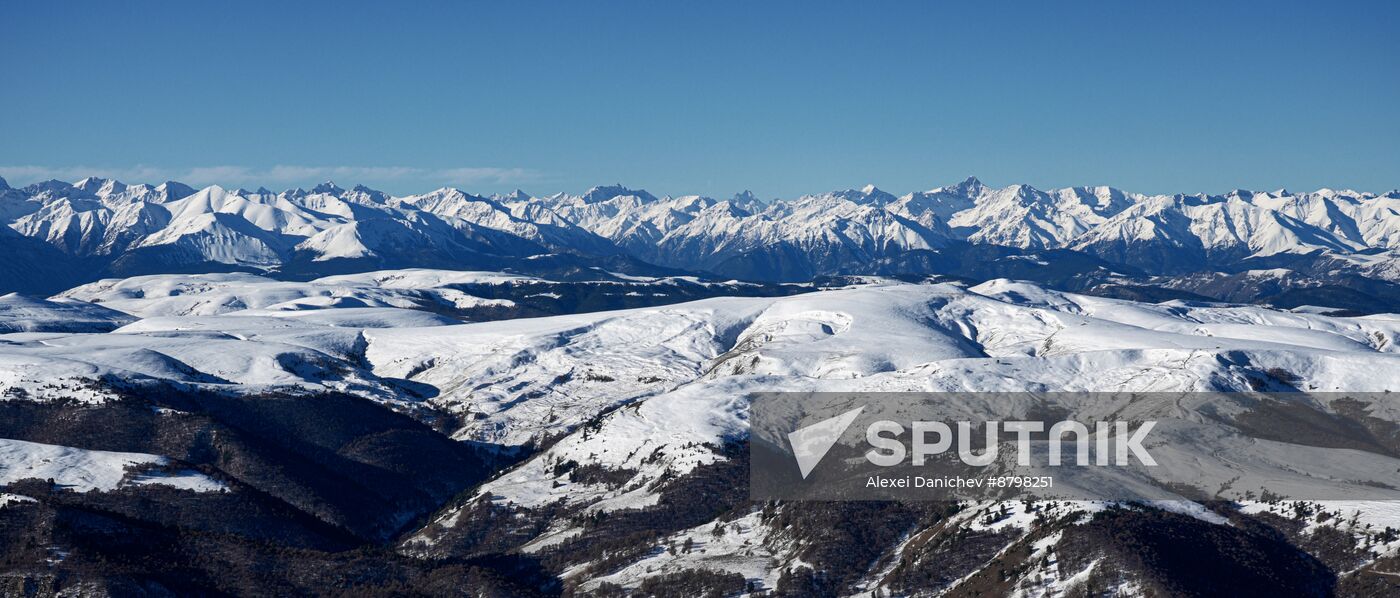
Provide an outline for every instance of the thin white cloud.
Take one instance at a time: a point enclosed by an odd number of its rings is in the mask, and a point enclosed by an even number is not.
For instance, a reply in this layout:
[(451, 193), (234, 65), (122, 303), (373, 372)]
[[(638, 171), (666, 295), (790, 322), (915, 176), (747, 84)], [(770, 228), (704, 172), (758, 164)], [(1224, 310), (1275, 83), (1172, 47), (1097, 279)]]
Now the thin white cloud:
[(0, 175), (14, 182), (26, 183), (54, 179), (74, 181), (90, 176), (142, 181), (159, 179), (163, 182), (165, 170), (141, 165), (125, 168), (95, 167), (84, 166), (54, 167), (31, 165), (17, 165), (15, 166), (0, 166)]
[(481, 167), (423, 168), (400, 166), (330, 166), (276, 165), (265, 169), (233, 165), (218, 165), (176, 169), (139, 165), (124, 167), (0, 165), (0, 176), (10, 180), (11, 184), (25, 184), (52, 179), (72, 182), (90, 176), (120, 180), (129, 183), (155, 183), (172, 180), (198, 186), (215, 184), (233, 186), (273, 186), (311, 184), (328, 180), (335, 180), (349, 184), (360, 183), (411, 182), (452, 185), (491, 184), (496, 185), (537, 181), (541, 178), (539, 172), (524, 168)]

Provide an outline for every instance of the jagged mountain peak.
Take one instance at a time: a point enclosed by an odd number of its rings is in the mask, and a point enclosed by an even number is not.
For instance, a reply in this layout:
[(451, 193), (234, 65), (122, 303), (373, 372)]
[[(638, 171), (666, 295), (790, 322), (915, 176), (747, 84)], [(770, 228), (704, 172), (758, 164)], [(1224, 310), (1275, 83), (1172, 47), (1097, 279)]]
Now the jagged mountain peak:
[(620, 196), (634, 196), (647, 203), (658, 201), (656, 197), (644, 190), (639, 189), (635, 190), (619, 184), (604, 186), (596, 186), (590, 189), (581, 196), (582, 201), (587, 204), (601, 203)]
[(29, 185), (21, 190), (31, 195), (36, 195), (42, 193), (60, 193), (71, 192), (76, 188), (67, 182), (55, 179), (50, 179)]
[(738, 202), (762, 202), (751, 190), (743, 190), (733, 195), (731, 200)]
[(880, 189), (875, 184), (867, 184), (860, 189), (859, 193), (870, 202), (883, 204), (896, 199), (896, 197)]
[(1255, 192), (1250, 190), (1237, 188), (1225, 194), (1225, 198), (1230, 199), (1236, 199), (1247, 202), (1253, 200), (1256, 194)]
[(455, 187), (445, 186), (434, 190), (424, 195), (433, 196), (456, 197), (479, 197), (475, 195)]
[(895, 201), (899, 199), (872, 184), (868, 184), (860, 189), (848, 189), (807, 196), (798, 199), (796, 203), (807, 205), (816, 204), (820, 205), (835, 202), (847, 202), (864, 206), (881, 206)]
[(1019, 183), (1010, 186), (1006, 189), (1012, 192), (1016, 197), (1026, 199), (1033, 199), (1038, 200), (1046, 197), (1046, 194), (1030, 184)]
[(436, 210), (432, 206), (460, 205), (464, 203), (475, 203), (487, 205), (496, 210), (505, 209), (494, 199), (470, 193), (454, 187), (442, 187), (426, 194), (409, 196), (402, 198), (402, 202), (417, 205), (431, 211)]
[(1052, 193), (1064, 198), (1084, 204), (1097, 211), (1116, 213), (1132, 205), (1136, 198), (1119, 189), (1109, 186), (1096, 186), (1074, 187), (1057, 190)]
[[(167, 201), (182, 199), (197, 192), (194, 188), (176, 181), (167, 181), (155, 187), (156, 192), (165, 196)], [(260, 187), (259, 191), (263, 193), (271, 193)]]
[(917, 192), (911, 195), (920, 196), (945, 195), (958, 196), (970, 199), (974, 199), (981, 195), (986, 188), (982, 182), (976, 176), (970, 176), (957, 184), (938, 187), (922, 192)]
[(491, 198), (501, 202), (524, 202), (532, 200), (532, 196), (518, 188), (509, 193), (503, 194), (493, 194)]
[(676, 197), (668, 197), (662, 200), (671, 203), (674, 207), (683, 208), (693, 206), (702, 207), (708, 207), (714, 205), (718, 202), (712, 198), (700, 195), (684, 195)]
[(738, 207), (751, 213), (759, 212), (767, 208), (771, 203), (758, 198), (754, 193), (747, 189), (732, 196), (728, 202)]
[(385, 204), (391, 199), (389, 195), (381, 191), (357, 183), (348, 193), (344, 194), (347, 197), (353, 197), (362, 198), (376, 204)]
[(311, 191), (311, 193), (337, 195), (344, 193), (344, 189), (343, 189), (337, 185), (333, 181), (327, 180), (327, 181), (317, 185)]
[(117, 181), (93, 176), (89, 176), (71, 185), (75, 188), (90, 193), (97, 193), (106, 189), (111, 189), (117, 192), (125, 188), (125, 185)]

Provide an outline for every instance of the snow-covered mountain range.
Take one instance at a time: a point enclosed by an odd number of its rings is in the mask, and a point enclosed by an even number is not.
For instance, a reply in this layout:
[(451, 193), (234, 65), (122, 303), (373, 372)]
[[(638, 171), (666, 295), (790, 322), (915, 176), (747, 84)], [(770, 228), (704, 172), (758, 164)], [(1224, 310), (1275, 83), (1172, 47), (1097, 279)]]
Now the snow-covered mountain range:
[(1025, 254), (1051, 250), (1076, 252), (1105, 262), (1105, 269), (1137, 270), (1154, 275), (1246, 270), (1251, 262), (1304, 257), (1351, 265), (1356, 255), (1383, 278), (1394, 274), (1400, 242), (1400, 191), (1381, 194), (1324, 189), (1308, 193), (1235, 191), (1224, 195), (1141, 195), (1106, 187), (1078, 187), (1043, 191), (1022, 184), (992, 189), (972, 177), (961, 183), (898, 197), (872, 187), (762, 202), (746, 192), (724, 201), (700, 196), (661, 197), (620, 186), (596, 187), (580, 195), (532, 196), (523, 192), (485, 197), (450, 188), (397, 198), (362, 186), (345, 189), (332, 183), (280, 192), (209, 187), (199, 190), (174, 182), (152, 186), (89, 178), (71, 184), (53, 180), (16, 189), (0, 181), (0, 245), (10, 253), (34, 258), (0, 267), (0, 289), (50, 292), (106, 276), (238, 269), (272, 271), (288, 275), (345, 273), (391, 267), (441, 267), (528, 271), (579, 258), (604, 258), (617, 270), (650, 275), (649, 265), (745, 280), (801, 281), (825, 274), (944, 274), (935, 266), (951, 248), (967, 245), (994, 246)]

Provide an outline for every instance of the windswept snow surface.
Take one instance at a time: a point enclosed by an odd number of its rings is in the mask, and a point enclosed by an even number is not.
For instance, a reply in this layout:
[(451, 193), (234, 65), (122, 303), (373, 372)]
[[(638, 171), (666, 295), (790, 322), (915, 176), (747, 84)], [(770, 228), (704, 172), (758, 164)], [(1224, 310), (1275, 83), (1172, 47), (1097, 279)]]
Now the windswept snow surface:
[(209, 316), (248, 310), (288, 311), (354, 307), (388, 307), (420, 309), (439, 304), (460, 309), (480, 305), (510, 305), (509, 301), (474, 298), (448, 286), (456, 284), (501, 284), (538, 279), (486, 272), (466, 272), (412, 269), (325, 277), (307, 282), (283, 282), (257, 275), (240, 273), (185, 275), (156, 275), (104, 280), (80, 286), (57, 295), (56, 299), (83, 301), (141, 317), (164, 316)]
[(32, 328), (71, 312), (75, 326), (86, 313), (105, 317), (108, 334), (17, 333), (0, 336), (0, 396), (101, 401), (113, 397), (112, 386), (128, 386), (150, 381), (222, 387), (232, 392), (249, 392), (261, 388), (354, 392), (382, 401), (403, 401), (404, 390), (374, 374), (364, 363), (365, 329), (416, 328), (460, 323), (438, 310), (475, 305), (509, 305), (509, 301), (474, 298), (444, 285), (472, 282), (508, 283), (519, 278), (493, 273), (409, 270), (340, 276), (309, 282), (283, 282), (248, 274), (166, 275), (101, 281), (70, 290), (47, 302), (16, 297), (0, 298), (0, 306)]
[(106, 332), (138, 319), (127, 314), (87, 302), (63, 299), (51, 300), (36, 299), (13, 293), (0, 296), (0, 333), (19, 332)]

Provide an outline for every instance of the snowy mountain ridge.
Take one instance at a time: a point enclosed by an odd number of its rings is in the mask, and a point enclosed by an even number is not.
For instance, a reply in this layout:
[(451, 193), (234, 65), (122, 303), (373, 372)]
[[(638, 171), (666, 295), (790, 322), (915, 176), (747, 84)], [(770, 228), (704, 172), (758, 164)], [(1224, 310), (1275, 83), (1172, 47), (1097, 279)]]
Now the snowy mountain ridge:
[(1393, 262), (1400, 247), (1400, 191), (1381, 194), (1323, 189), (1311, 193), (1233, 191), (1222, 195), (1142, 195), (1102, 186), (1040, 190), (1027, 185), (992, 188), (975, 179), (897, 197), (874, 186), (764, 202), (745, 191), (726, 201), (694, 195), (660, 197), (619, 185), (595, 187), (580, 195), (533, 196), (521, 191), (486, 198), (449, 187), (401, 198), (358, 185), (348, 190), (332, 183), (277, 193), (211, 186), (197, 190), (176, 182), (133, 185), (91, 177), (75, 183), (48, 181), (17, 189), (0, 185), (0, 234), (0, 244), (51, 255), (54, 263), (69, 260), (98, 274), (52, 286), (51, 291), (107, 276), (238, 269), (324, 274), (407, 267), (500, 268), (502, 258), (522, 259), (547, 254), (606, 257), (748, 280), (799, 281), (830, 274), (868, 274), (888, 263), (920, 273), (909, 259), (957, 244), (1000, 246), (1028, 252), (1063, 248), (1157, 274), (1218, 270), (1242, 260), (1314, 253), (1337, 256), (1376, 255)]

